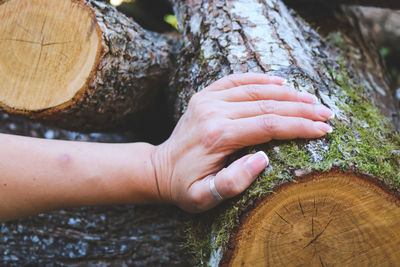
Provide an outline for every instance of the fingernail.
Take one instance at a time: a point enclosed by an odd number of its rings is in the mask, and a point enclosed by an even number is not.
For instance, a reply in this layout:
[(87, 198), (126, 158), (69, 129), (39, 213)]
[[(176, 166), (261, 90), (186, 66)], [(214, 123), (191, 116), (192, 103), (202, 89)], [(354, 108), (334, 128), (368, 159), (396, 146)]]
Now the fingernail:
[(313, 95), (309, 93), (305, 92), (300, 92), (298, 95), (298, 96), (300, 100), (301, 101), (307, 103), (313, 104), (317, 103), (318, 98), (317, 100), (316, 96)]
[(321, 122), (314, 122), (315, 126), (322, 131), (327, 133), (331, 133), (333, 132), (333, 128), (329, 125), (325, 123)]
[(332, 115), (333, 117), (334, 115), (333, 111), (328, 108), (327, 107), (322, 105), (318, 105), (317, 110), (318, 108), (318, 112), (320, 116), (327, 119), (331, 119)]
[(268, 156), (262, 151), (260, 151), (256, 153), (249, 157), (245, 163), (250, 172), (253, 176), (256, 176), (258, 174), (268, 166), (269, 162)]

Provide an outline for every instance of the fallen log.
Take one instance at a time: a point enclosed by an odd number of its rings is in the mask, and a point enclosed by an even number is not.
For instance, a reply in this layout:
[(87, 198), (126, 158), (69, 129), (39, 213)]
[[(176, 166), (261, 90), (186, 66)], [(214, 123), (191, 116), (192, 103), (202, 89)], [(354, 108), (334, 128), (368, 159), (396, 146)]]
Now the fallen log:
[(167, 38), (147, 31), (109, 5), (98, 1), (74, 0), (49, 1), (43, 0), (1, 0), (0, 5), (0, 108), (11, 114), (18, 114), (33, 119), (39, 119), (61, 127), (81, 131), (97, 131), (120, 125), (125, 122), (127, 117), (131, 116), (154, 102), (154, 98), (159, 89), (167, 83), (170, 66)]
[[(360, 38), (357, 17), (344, 13), (338, 17), (338, 24), (347, 26), (322, 38), (319, 34), (279, 0), (229, 0), (199, 1), (173, 1), (186, 45), (180, 56), (178, 70), (172, 83), (178, 95), (175, 108), (175, 118), (178, 119), (185, 110), (191, 96), (212, 82), (228, 74), (248, 71), (269, 73), (287, 78), (289, 84), (299, 90), (314, 93), (322, 103), (332, 109), (336, 115), (336, 119), (329, 121), (334, 129), (332, 133), (317, 140), (296, 140), (288, 142), (273, 142), (244, 150), (244, 154), (260, 150), (264, 150), (270, 158), (270, 165), (244, 194), (225, 203), (213, 211), (195, 217), (187, 232), (187, 244), (197, 265), (225, 266), (360, 265), (396, 264), (400, 258), (400, 232), (397, 226), (400, 222), (400, 156), (400, 138), (387, 119), (394, 120), (399, 115), (395, 103), (391, 102), (389, 110), (378, 102), (382, 95), (389, 95), (390, 90), (379, 55), (363, 44), (368, 40)], [(388, 118), (382, 116), (379, 106)]]

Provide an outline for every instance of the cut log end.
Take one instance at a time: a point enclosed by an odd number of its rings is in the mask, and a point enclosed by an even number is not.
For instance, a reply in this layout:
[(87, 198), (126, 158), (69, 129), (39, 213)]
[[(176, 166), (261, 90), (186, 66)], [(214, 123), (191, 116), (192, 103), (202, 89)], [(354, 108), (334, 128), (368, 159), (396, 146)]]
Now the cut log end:
[(70, 101), (82, 90), (86, 87), (96, 69), (101, 52), (102, 36), (93, 13), (82, 1), (74, 0), (60, 0), (56, 1), (38, 0), (9, 0), (0, 2), (0, 30), (1, 34), (0, 43), (0, 101), (3, 107), (8, 110), (35, 111), (47, 109), (61, 105)]
[(309, 177), (298, 182), (281, 187), (276, 193), (264, 200), (245, 217), (230, 245), (233, 249), (224, 256), (222, 265), (234, 266), (332, 266), (336, 265), (349, 266), (392, 264), (400, 261), (400, 204), (399, 200), (366, 179), (352, 175), (332, 173), (314, 177)]

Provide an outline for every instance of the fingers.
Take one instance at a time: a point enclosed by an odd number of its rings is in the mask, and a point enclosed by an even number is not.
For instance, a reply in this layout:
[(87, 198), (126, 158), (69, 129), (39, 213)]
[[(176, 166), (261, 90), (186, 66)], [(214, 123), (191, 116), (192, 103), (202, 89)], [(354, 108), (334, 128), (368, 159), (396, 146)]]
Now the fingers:
[(296, 90), (286, 86), (277, 85), (273, 84), (262, 85), (258, 84), (253, 84), (249, 85), (245, 85), (233, 88), (229, 90), (218, 92), (218, 97), (222, 100), (230, 102), (250, 101), (265, 100), (288, 101), (301, 102), (313, 104), (316, 103), (316, 98), (311, 94), (304, 92), (300, 92)]
[(268, 74), (256, 73), (246, 73), (242, 74), (233, 74), (225, 77), (215, 82), (203, 90), (210, 91), (220, 91), (244, 85), (251, 84), (273, 84), (282, 85), (286, 79), (280, 77), (267, 75)]
[(274, 114), (282, 116), (297, 117), (301, 117), (306, 118), (311, 120), (322, 121), (328, 120), (334, 116), (332, 111), (328, 108), (322, 105), (317, 105), (309, 104), (298, 102), (278, 101), (272, 100), (258, 100), (260, 101), (244, 102), (234, 102), (226, 103), (224, 110), (228, 110), (227, 115), (229, 119), (235, 119), (258, 116), (266, 114)]
[(302, 138), (315, 138), (320, 137), (328, 133), (332, 132), (332, 128), (328, 124), (321, 122), (315, 122), (311, 120), (302, 118), (281, 116), (273, 114), (264, 115), (248, 118), (244, 118), (230, 121), (229, 128), (227, 131), (229, 133), (228, 140), (235, 143), (239, 146), (248, 146), (267, 142), (273, 139), (278, 140)]
[(265, 169), (269, 162), (268, 158), (265, 153), (260, 151), (252, 155), (245, 156), (237, 160), (227, 167), (218, 172), (216, 175), (210, 176), (193, 184), (189, 190), (194, 193), (195, 206), (192, 211), (199, 212), (209, 209), (219, 204), (221, 201), (216, 199), (210, 188), (210, 180), (214, 178), (215, 191), (224, 199), (233, 197), (241, 193), (251, 184), (261, 171)]

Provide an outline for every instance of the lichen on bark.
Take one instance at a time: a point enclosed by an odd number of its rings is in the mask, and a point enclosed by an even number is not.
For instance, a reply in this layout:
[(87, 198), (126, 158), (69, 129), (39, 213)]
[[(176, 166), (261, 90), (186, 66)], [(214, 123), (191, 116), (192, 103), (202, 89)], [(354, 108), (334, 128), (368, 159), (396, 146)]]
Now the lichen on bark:
[[(275, 141), (255, 147), (244, 149), (244, 153), (264, 150), (270, 158), (270, 164), (267, 168), (245, 193), (226, 202), (214, 210), (196, 217), (187, 229), (187, 245), (193, 253), (197, 263), (214, 266), (218, 264), (227, 248), (228, 241), (233, 230), (238, 224), (242, 215), (252, 208), (256, 201), (271, 193), (275, 187), (309, 173), (335, 170), (361, 173), (377, 178), (392, 189), (394, 194), (398, 194), (400, 171), (399, 157), (395, 156), (400, 147), (400, 137), (374, 104), (376, 85), (383, 91), (389, 90), (381, 72), (384, 68), (378, 68), (377, 74), (358, 69), (362, 62), (349, 62), (345, 49), (336, 46), (338, 40), (344, 45), (354, 49), (354, 43), (344, 38), (338, 32), (325, 40), (292, 11), (288, 10), (280, 0), (244, 1), (239, 0), (207, 2), (198, 0), (187, 3), (175, 1), (176, 12), (185, 36), (185, 46), (177, 73), (173, 82), (178, 94), (176, 109), (176, 119), (183, 113), (192, 94), (219, 78), (228, 74), (247, 71), (262, 72), (285, 77), (294, 88), (316, 94), (320, 102), (333, 110), (337, 118), (329, 121), (335, 130), (323, 138), (313, 140)], [(369, 52), (359, 48), (358, 53), (363, 54)]]

